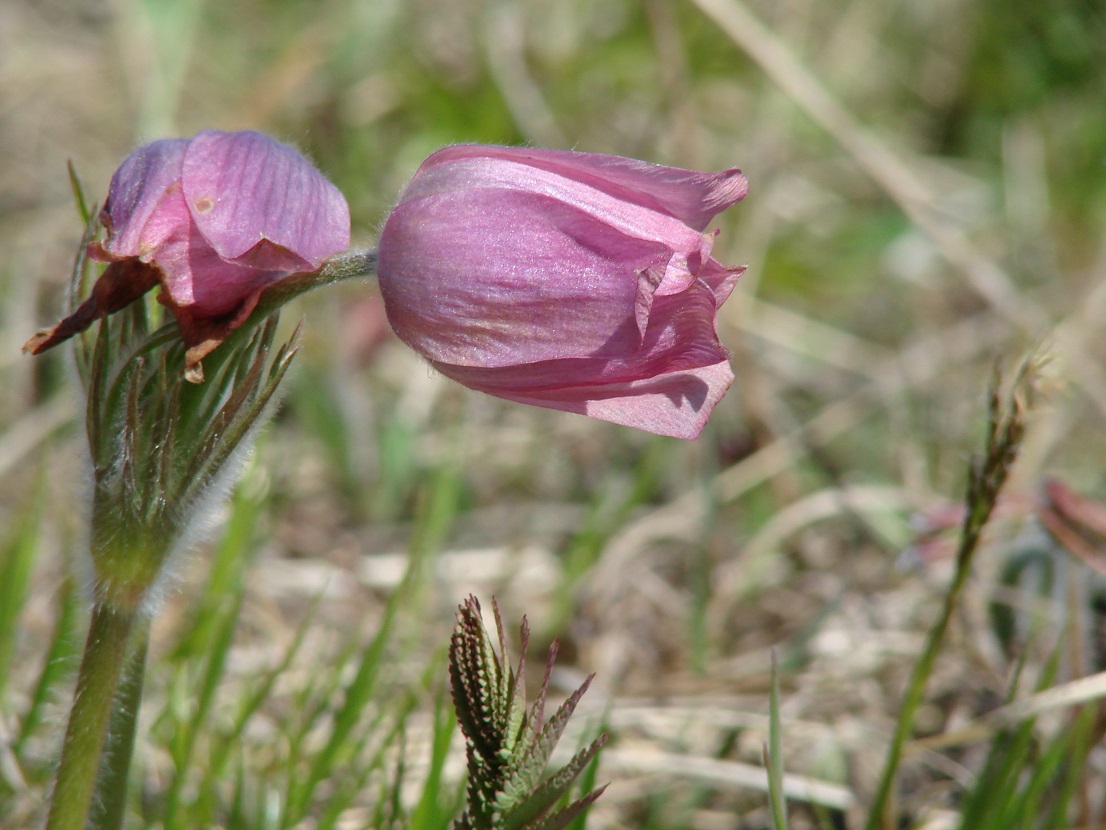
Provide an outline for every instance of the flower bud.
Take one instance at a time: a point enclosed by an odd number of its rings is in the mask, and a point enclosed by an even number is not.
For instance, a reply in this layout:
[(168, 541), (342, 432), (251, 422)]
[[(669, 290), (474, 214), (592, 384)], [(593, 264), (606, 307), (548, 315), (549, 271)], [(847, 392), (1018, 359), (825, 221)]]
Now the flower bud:
[(118, 310), (160, 283), (160, 299), (180, 322), (183, 339), (190, 348), (189, 363), (194, 365), (251, 314), (261, 290), (293, 273), (316, 270), (327, 257), (347, 250), (350, 234), (349, 210), (343, 195), (299, 152), (262, 134), (250, 131), (229, 133), (207, 129), (191, 139), (162, 139), (134, 150), (114, 174), (100, 218), (107, 231), (106, 241), (89, 245), (88, 256), (109, 264), (93, 289), (91, 296), (76, 312), (53, 329), (38, 334), (24, 347), (37, 354), (86, 328), (97, 318)]
[(412, 178), (383, 228), (377, 273), (389, 320), (400, 337), (442, 373), (471, 388), (514, 401), (579, 413), (665, 435), (694, 439), (733, 380), (727, 352), (718, 340), (715, 317), (743, 268), (726, 268), (710, 256), (714, 235), (703, 232), (715, 215), (744, 198), (748, 183), (738, 169), (704, 174), (612, 156), (574, 152), (464, 145), (447, 148), (430, 156)]

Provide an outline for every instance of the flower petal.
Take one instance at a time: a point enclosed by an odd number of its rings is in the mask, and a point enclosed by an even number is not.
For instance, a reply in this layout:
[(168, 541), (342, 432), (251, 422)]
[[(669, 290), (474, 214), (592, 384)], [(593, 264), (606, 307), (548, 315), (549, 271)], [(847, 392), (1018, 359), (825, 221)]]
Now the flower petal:
[(380, 243), (379, 283), (391, 324), (404, 341), (434, 361), (465, 366), (501, 366), (564, 358), (619, 357), (637, 352), (641, 341), (637, 312), (644, 299), (639, 295), (643, 274), (658, 270), (663, 273), (673, 253), (663, 244), (629, 236), (571, 205), (533, 193), (481, 187), (404, 200), (393, 212), (383, 230)]
[(225, 260), (213, 249), (192, 220), (182, 190), (176, 189), (170, 191), (159, 205), (156, 217), (148, 226), (149, 242), (156, 242), (155, 263), (161, 273), (161, 281), (170, 304), (176, 308), (187, 308), (193, 317), (218, 317), (232, 312), (251, 294), (280, 275), (276, 272), (260, 270)]
[(657, 297), (654, 302), (646, 338), (637, 354), (625, 359), (590, 358), (573, 360), (552, 360), (504, 367), (470, 367), (431, 362), (444, 374), (473, 389), (518, 402), (580, 413), (666, 435), (688, 438), (695, 437), (733, 380), (727, 352), (718, 341), (714, 325), (715, 295), (705, 283), (696, 283), (696, 287), (680, 297)]
[(269, 270), (295, 271), (315, 269), (327, 257), (348, 249), (350, 229), (348, 205), (340, 192), (297, 151), (262, 134), (252, 131), (229, 133), (207, 130), (194, 136), (184, 158), (182, 180), (186, 201), (199, 230), (220, 257)]
[(717, 338), (716, 314), (743, 268), (725, 268), (711, 257), (714, 235), (703, 231), (714, 215), (744, 197), (747, 183), (739, 170), (699, 173), (610, 156), (474, 145), (447, 148), (427, 158), (405, 189), (381, 236), (378, 276), (389, 320), (401, 338), (448, 376), (472, 388), (514, 401), (571, 411), (667, 435), (694, 438), (733, 379), (727, 353)]
[(576, 413), (657, 434), (690, 440), (698, 437), (715, 407), (733, 383), (734, 376), (728, 360), (699, 369), (619, 384), (559, 391), (499, 395), (516, 402)]
[[(486, 156), (469, 155), (439, 163), (435, 160), (446, 151), (439, 151), (423, 164), (409, 183), (401, 197), (401, 203), (431, 196), (477, 189), (499, 189), (545, 197), (569, 205), (627, 236), (658, 242), (691, 256), (706, 244), (700, 232), (687, 226), (684, 221), (655, 205), (643, 204), (629, 197), (636, 194), (611, 193), (602, 181), (592, 177), (579, 181), (552, 170), (530, 164), (526, 158), (518, 159), (498, 153)], [(496, 152), (504, 148), (487, 148)]]
[(705, 173), (659, 165), (619, 156), (556, 150), (475, 145), (455, 145), (436, 152), (425, 161), (420, 172), (466, 159), (486, 159), (510, 161), (544, 170), (567, 179), (596, 188), (619, 200), (673, 216), (692, 228), (702, 231), (717, 214), (740, 201), (747, 194), (748, 182), (739, 169)]
[(145, 254), (140, 242), (145, 226), (167, 190), (180, 179), (184, 154), (189, 143), (188, 139), (163, 139), (142, 146), (125, 159), (113, 176), (101, 215), (102, 221), (109, 230), (109, 237), (102, 249), (118, 258)]
[(735, 377), (727, 359), (710, 366), (637, 380), (591, 386), (565, 387), (546, 389), (506, 388), (491, 385), (483, 386), (472, 379), (459, 376), (450, 367), (436, 366), (444, 374), (471, 388), (514, 402), (581, 414), (618, 424), (633, 427), (657, 434), (687, 439), (692, 439), (698, 436), (715, 406), (722, 399)]
[(710, 257), (696, 276), (709, 286), (715, 295), (716, 307), (720, 308), (732, 292), (739, 278), (747, 269), (743, 266), (730, 268), (723, 265)]

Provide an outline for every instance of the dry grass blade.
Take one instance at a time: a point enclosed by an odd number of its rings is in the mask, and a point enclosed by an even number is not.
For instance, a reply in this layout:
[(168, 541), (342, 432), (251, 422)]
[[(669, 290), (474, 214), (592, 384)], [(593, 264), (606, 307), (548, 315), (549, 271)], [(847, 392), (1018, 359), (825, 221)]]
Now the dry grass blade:
[(933, 240), (945, 258), (965, 275), (970, 285), (1004, 317), (1033, 335), (1039, 334), (1047, 322), (1034, 305), (1023, 300), (1008, 274), (995, 263), (978, 251), (955, 225), (946, 222), (933, 207), (933, 199), (908, 165), (865, 127), (835, 99), (782, 41), (778, 38), (738, 0), (692, 0), (696, 5), (716, 22), (792, 99), (801, 109), (840, 143), (861, 167), (877, 181), (917, 227)]
[[(748, 788), (768, 793), (768, 776), (764, 767), (740, 762), (647, 750), (634, 751), (624, 748), (606, 750), (603, 757), (604, 767), (632, 775), (657, 774), (680, 777), (711, 784)], [(849, 788), (799, 775), (785, 774), (783, 792), (788, 799), (820, 805), (834, 810), (848, 810), (856, 804), (855, 796)]]
[(798, 429), (760, 448), (738, 463), (718, 474), (711, 483), (711, 493), (693, 490), (625, 526), (609, 543), (592, 584), (597, 592), (619, 581), (612, 577), (623, 570), (635, 556), (651, 542), (663, 538), (684, 538), (697, 532), (706, 519), (712, 501), (728, 502), (738, 498), (759, 484), (793, 467), (812, 445), (820, 445), (859, 423), (877, 403), (941, 379), (949, 367), (977, 357), (1006, 338), (1005, 328), (992, 320), (971, 318), (949, 329), (922, 338), (879, 366), (870, 382), (849, 396), (830, 404)]
[(909, 746), (908, 752), (923, 750), (939, 750), (987, 739), (1000, 729), (1012, 727), (1025, 720), (1048, 712), (1089, 703), (1106, 698), (1106, 671), (1058, 685), (995, 709), (973, 722), (950, 731), (912, 742)]

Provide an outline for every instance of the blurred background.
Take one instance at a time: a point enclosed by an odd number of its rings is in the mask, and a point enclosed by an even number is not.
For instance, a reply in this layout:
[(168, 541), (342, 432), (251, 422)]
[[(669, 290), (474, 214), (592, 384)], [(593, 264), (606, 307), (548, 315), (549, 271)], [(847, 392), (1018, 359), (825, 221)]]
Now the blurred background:
[[(213, 807), (209, 826), (265, 827), (263, 807), (295, 768), (288, 728), (308, 701), (335, 701), (398, 593), (376, 696), (409, 707), (406, 780), (418, 782), (429, 719), (447, 686), (443, 659), (455, 605), (470, 592), (497, 598), (511, 626), (525, 613), (535, 633), (533, 661), (553, 638), (560, 639), (559, 692), (596, 673), (578, 728), (612, 732), (597, 778), (615, 782), (591, 814), (591, 827), (758, 828), (767, 822), (756, 772), (765, 738), (770, 649), (782, 663), (785, 766), (794, 777), (794, 826), (850, 827), (873, 789), (906, 679), (948, 575), (947, 508), (962, 497), (967, 460), (980, 444), (993, 365), (1011, 367), (1041, 344), (1050, 357), (1044, 403), (1034, 415), (1006, 510), (985, 551), (918, 724), (928, 735), (950, 731), (1003, 701), (1016, 655), (1066, 642), (1059, 680), (1106, 669), (1096, 570), (1039, 529), (1040, 481), (1051, 475), (1088, 498), (1106, 499), (1106, 15), (1093, 0), (270, 0), (3, 0), (0, 13), (0, 544), (7, 553), (9, 639), (0, 649), (0, 827), (28, 827), (43, 797), (80, 637), (79, 587), (83, 482), (80, 422), (62, 351), (32, 360), (18, 351), (28, 335), (57, 319), (80, 230), (65, 166), (72, 160), (91, 199), (102, 201), (113, 169), (138, 142), (207, 128), (264, 130), (303, 149), (350, 200), (355, 244), (369, 248), (401, 186), (431, 151), (454, 142), (519, 144), (612, 153), (703, 171), (740, 166), (751, 181), (748, 199), (718, 218), (717, 258), (749, 268), (719, 319), (738, 379), (698, 442), (683, 442), (485, 397), (439, 378), (390, 334), (373, 284), (345, 284), (303, 299), (283, 314), (286, 328), (305, 318), (306, 336), (282, 404), (208, 544), (184, 562), (155, 631), (132, 826), (158, 826), (181, 724), (194, 724), (205, 624), (232, 612), (236, 630), (198, 741), (220, 734), (261, 673), (284, 666), (235, 738), (233, 770), (212, 773), (212, 753), (193, 753), (184, 802), (212, 775), (232, 779), (262, 806), (235, 824)], [(933, 828), (954, 814), (978, 745), (914, 753), (902, 809)], [(372, 826), (380, 792), (366, 785), (334, 826)], [(997, 631), (994, 601), (1018, 618)], [(32, 702), (42, 728), (21, 728)]]

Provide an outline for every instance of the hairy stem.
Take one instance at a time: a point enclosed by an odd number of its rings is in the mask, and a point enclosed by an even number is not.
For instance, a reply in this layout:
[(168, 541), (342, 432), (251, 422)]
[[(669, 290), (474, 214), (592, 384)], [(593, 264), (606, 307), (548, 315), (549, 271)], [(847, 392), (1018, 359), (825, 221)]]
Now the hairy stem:
[(83, 830), (88, 824), (95, 786), (119, 680), (127, 659), (130, 637), (138, 612), (132, 608), (120, 609), (98, 602), (94, 605), (85, 649), (80, 667), (46, 830)]
[(149, 621), (144, 618), (136, 622), (131, 637), (130, 652), (126, 662), (111, 716), (99, 772), (95, 787), (95, 796), (92, 808), (92, 824), (99, 830), (118, 830), (122, 827), (127, 799), (127, 784), (134, 748), (144, 680), (149, 637)]

